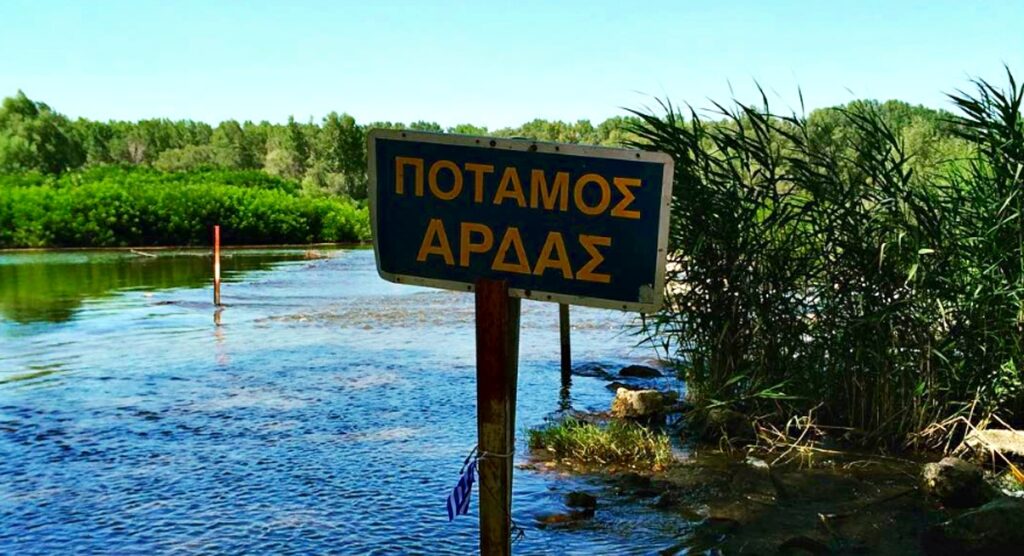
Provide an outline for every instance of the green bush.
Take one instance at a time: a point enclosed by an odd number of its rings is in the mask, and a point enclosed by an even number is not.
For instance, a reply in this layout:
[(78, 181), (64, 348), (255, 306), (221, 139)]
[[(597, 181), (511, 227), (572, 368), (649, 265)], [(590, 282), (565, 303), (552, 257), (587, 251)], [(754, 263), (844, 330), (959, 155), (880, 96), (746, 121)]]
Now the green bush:
[(367, 210), (345, 199), (300, 196), (298, 183), (271, 177), (256, 171), (214, 171), (190, 173), (163, 173), (150, 170), (113, 167), (97, 167), (47, 180), (16, 175), (0, 176), (0, 247), (81, 247), (191, 245), (209, 244), (213, 224), (221, 224), (225, 244), (260, 244), (361, 241), (370, 237)]

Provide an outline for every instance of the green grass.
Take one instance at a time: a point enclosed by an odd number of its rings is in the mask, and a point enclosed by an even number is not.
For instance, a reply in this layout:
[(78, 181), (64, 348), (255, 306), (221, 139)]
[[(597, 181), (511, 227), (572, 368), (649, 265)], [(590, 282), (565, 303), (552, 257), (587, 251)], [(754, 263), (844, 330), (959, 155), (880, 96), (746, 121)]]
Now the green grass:
[(559, 459), (570, 459), (580, 463), (651, 468), (666, 466), (672, 459), (669, 440), (666, 435), (635, 424), (617, 421), (599, 425), (570, 418), (530, 430), (528, 436), (531, 450), (546, 450)]

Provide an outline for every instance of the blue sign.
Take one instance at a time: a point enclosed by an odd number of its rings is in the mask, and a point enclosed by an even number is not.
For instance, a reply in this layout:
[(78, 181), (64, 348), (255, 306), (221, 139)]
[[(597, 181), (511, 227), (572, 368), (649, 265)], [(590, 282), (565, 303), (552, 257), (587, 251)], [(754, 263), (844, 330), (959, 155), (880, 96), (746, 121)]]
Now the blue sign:
[(512, 295), (537, 300), (650, 312), (660, 308), (664, 282), (673, 163), (667, 154), (643, 151), (405, 131), (373, 130), (369, 136), (370, 209), (378, 271), (388, 281), (472, 292), (476, 279), (506, 279)]

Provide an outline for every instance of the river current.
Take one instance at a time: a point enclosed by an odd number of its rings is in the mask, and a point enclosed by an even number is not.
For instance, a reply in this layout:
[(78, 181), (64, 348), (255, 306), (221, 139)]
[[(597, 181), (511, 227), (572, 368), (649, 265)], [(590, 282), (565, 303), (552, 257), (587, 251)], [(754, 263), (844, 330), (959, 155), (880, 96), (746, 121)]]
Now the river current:
[[(448, 523), (445, 501), (476, 436), (473, 295), (390, 284), (377, 277), (370, 249), (324, 251), (328, 258), (306, 261), (301, 250), (228, 250), (220, 316), (213, 308), (207, 252), (159, 252), (155, 258), (126, 252), (64, 252), (0, 253), (0, 554), (104, 553), (109, 554), (271, 553), (276, 554), (471, 554), (478, 550), (476, 492), (469, 515)], [(593, 519), (568, 527), (540, 528), (536, 517), (561, 510), (564, 493), (581, 489), (601, 493), (601, 484), (529, 468), (516, 468), (513, 517), (527, 533), (513, 548), (517, 554), (650, 554), (678, 543), (681, 524), (638, 503), (602, 500)], [(523, 301), (517, 420), (517, 463), (529, 461), (524, 433), (567, 405), (584, 410), (606, 409), (612, 396), (600, 379), (575, 376), (568, 397), (560, 393), (557, 305)], [(573, 360), (616, 366), (649, 362), (654, 352), (640, 346), (628, 327), (632, 314), (573, 307)]]

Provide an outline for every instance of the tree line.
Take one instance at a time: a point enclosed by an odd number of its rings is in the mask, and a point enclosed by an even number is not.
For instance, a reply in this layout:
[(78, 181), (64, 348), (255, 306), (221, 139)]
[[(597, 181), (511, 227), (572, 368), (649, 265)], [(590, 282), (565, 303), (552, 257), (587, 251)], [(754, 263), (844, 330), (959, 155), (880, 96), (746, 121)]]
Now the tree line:
[[(58, 174), (83, 168), (113, 164), (143, 166), (166, 172), (191, 172), (201, 170), (260, 170), (272, 176), (301, 182), (304, 193), (341, 195), (360, 200), (366, 197), (366, 133), (372, 128), (405, 129), (462, 134), (528, 138), (536, 140), (614, 146), (644, 142), (635, 131), (642, 122), (635, 116), (616, 116), (594, 125), (588, 120), (570, 122), (536, 119), (519, 126), (493, 130), (468, 123), (446, 128), (434, 122), (418, 121), (410, 123), (376, 122), (361, 124), (348, 114), (332, 112), (318, 121), (299, 122), (290, 117), (285, 124), (228, 120), (215, 125), (193, 120), (145, 119), (136, 122), (71, 119), (20, 92), (4, 99), (0, 111), (0, 174), (35, 173)], [(893, 100), (884, 102), (857, 100), (844, 107), (813, 110), (807, 117), (808, 125), (823, 140), (842, 145), (843, 135), (852, 133), (851, 127), (841, 115), (842, 111), (874, 106), (923, 164), (939, 158), (955, 156), (962, 148), (946, 125), (949, 113)], [(732, 125), (726, 119), (717, 124)]]
[(418, 121), (408, 124), (389, 122), (358, 123), (348, 114), (332, 112), (318, 121), (300, 122), (291, 117), (285, 124), (227, 120), (216, 125), (190, 120), (146, 119), (135, 122), (71, 119), (18, 91), (14, 96), (5, 98), (0, 109), (0, 174), (34, 172), (57, 174), (86, 167), (116, 164), (146, 166), (165, 172), (189, 172), (201, 170), (261, 170), (272, 176), (299, 181), (306, 192), (340, 195), (362, 200), (366, 195), (366, 133), (373, 128), (404, 129), (478, 135), (519, 136), (542, 140), (619, 146), (633, 136), (627, 129), (638, 120), (630, 117), (613, 117), (595, 126), (586, 120), (570, 123), (558, 121), (535, 120), (518, 127), (490, 131), (485, 127), (463, 124), (446, 129), (434, 122)]

